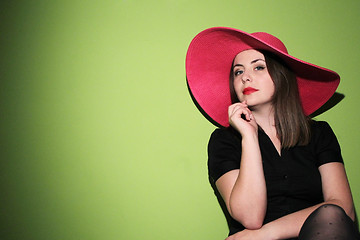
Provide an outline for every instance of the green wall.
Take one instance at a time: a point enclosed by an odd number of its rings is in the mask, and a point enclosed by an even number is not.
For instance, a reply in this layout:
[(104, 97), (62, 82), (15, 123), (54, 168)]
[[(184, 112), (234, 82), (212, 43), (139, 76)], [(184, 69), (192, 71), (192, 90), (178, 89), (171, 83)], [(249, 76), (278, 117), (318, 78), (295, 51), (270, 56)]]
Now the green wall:
[(360, 0), (291, 1), (285, 0), (270, 1), (163, 0), (155, 1), (136, 0), (60, 1), (33, 0), (29, 1), (1, 1), (0, 12), (0, 239), (58, 240), (179, 239), (224, 239), (227, 233), (226, 223), (207, 180), (206, 149), (209, 136), (214, 128), (195, 108), (187, 91), (184, 66), (186, 51), (191, 39), (203, 29), (214, 26), (236, 27), (249, 32), (262, 31), (270, 32), (282, 39), (294, 56), (337, 71), (343, 77), (337, 92), (345, 95), (344, 99), (332, 109), (316, 118), (330, 122), (337, 135), (342, 148), (357, 210), (360, 211), (359, 134), (357, 127), (360, 121), (358, 106), (360, 101), (359, 60), (359, 42)]

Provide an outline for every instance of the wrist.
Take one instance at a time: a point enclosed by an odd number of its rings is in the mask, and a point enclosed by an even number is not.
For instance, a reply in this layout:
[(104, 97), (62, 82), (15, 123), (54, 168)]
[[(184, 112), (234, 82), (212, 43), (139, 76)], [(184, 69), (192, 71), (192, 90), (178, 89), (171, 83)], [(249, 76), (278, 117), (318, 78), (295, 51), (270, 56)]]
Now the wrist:
[(257, 132), (253, 132), (255, 133), (246, 134), (242, 135), (242, 144), (246, 144), (247, 146), (247, 144), (258, 143), (258, 136)]
[(264, 239), (273, 240), (277, 240), (281, 238), (278, 238), (273, 230), (273, 228), (271, 228), (268, 224), (264, 224), (266, 225), (263, 225), (261, 229), (263, 233)]

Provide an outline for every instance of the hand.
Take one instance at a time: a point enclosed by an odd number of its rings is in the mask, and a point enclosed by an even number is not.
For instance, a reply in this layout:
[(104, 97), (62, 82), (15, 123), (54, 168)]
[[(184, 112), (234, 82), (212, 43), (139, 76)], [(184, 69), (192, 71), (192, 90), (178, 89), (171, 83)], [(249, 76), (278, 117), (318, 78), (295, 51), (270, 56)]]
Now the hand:
[(248, 134), (252, 134), (256, 133), (257, 135), (258, 126), (254, 117), (248, 106), (246, 101), (243, 102), (237, 103), (236, 103), (229, 106), (228, 110), (229, 118), (229, 122), (231, 126), (238, 130), (243, 137)]
[(224, 240), (265, 240), (270, 239), (269, 236), (266, 235), (264, 231), (263, 232), (261, 227), (260, 229), (254, 230), (250, 230), (246, 229), (229, 236)]

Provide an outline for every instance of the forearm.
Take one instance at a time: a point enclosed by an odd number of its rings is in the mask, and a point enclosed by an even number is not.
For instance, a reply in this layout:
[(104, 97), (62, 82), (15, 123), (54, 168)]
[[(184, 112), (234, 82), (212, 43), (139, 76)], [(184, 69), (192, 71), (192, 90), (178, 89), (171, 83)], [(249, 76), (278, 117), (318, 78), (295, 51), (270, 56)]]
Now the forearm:
[(327, 204), (334, 204), (339, 206), (343, 208), (342, 203), (337, 200), (331, 200), (313, 206), (296, 212), (290, 214), (268, 223), (263, 226), (260, 230), (264, 231), (266, 236), (269, 236), (269, 239), (275, 240), (276, 239), (285, 239), (297, 237), (305, 221), (312, 212), (322, 205)]
[(291, 214), (285, 216), (273, 221), (266, 224), (261, 229), (267, 233), (265, 234), (271, 237), (269, 239), (273, 240), (278, 239), (285, 239), (297, 237), (303, 224), (308, 216), (318, 207), (321, 205), (316, 205)]
[(230, 197), (229, 205), (230, 211), (233, 217), (240, 222), (247, 228), (260, 228), (264, 219), (267, 205), (266, 194), (266, 186), (260, 150), (257, 136), (251, 136), (242, 139), (242, 150), (241, 163), (238, 177), (236, 181)]

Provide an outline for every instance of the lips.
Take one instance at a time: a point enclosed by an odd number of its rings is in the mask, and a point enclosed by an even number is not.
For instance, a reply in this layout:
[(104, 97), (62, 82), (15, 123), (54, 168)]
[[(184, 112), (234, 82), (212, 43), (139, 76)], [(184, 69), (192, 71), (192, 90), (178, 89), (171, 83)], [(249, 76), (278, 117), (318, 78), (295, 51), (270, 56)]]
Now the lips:
[(249, 95), (259, 90), (251, 87), (248, 87), (244, 89), (243, 92), (244, 95)]

